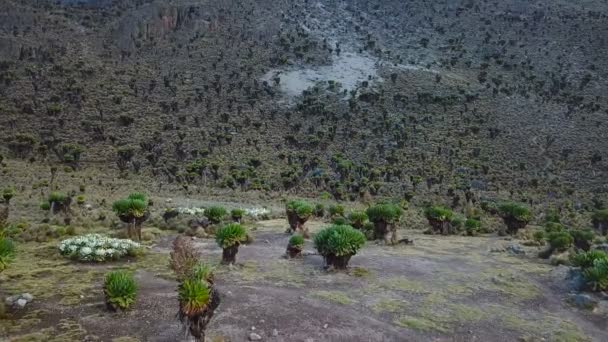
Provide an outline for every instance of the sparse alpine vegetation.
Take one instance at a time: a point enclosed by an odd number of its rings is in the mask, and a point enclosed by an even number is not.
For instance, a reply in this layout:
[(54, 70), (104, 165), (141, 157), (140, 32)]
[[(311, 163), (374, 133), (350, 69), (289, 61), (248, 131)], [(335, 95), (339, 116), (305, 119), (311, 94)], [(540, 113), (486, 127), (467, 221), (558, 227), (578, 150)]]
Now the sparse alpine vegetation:
[(348, 225), (333, 225), (318, 232), (314, 237), (314, 245), (317, 250), (324, 258), (327, 267), (332, 267), (336, 269), (346, 269), (352, 256), (356, 255), (360, 248), (364, 245), (366, 240), (364, 234)]
[(134, 278), (132, 274), (126, 271), (122, 271), (113, 271), (106, 274), (103, 288), (106, 299), (106, 304), (112, 311), (123, 310), (127, 310), (135, 303), (137, 291), (137, 286)]

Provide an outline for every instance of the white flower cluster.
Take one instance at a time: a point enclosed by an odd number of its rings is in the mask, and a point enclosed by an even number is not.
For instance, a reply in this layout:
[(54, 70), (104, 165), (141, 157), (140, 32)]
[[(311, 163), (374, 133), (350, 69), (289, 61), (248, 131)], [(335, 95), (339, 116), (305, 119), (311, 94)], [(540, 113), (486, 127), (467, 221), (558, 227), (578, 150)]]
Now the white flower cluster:
[(252, 217), (257, 218), (261, 216), (270, 214), (271, 211), (269, 209), (265, 208), (251, 208), (249, 209), (245, 209), (245, 211), (247, 215)]
[(89, 235), (80, 236), (62, 241), (58, 246), (59, 250), (62, 255), (82, 261), (89, 261), (100, 262), (119, 259), (141, 247), (140, 244), (128, 239), (117, 239), (98, 234), (87, 234)]
[(204, 213), (204, 208), (187, 208), (179, 207), (174, 210), (178, 211), (180, 214), (184, 214), (198, 216), (199, 214), (201, 217)]

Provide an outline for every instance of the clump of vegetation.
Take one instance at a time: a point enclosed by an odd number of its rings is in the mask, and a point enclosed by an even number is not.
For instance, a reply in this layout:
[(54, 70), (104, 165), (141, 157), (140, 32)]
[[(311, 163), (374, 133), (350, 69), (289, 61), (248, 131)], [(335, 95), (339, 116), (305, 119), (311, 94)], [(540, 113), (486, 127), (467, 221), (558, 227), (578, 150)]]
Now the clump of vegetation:
[(183, 281), (178, 287), (178, 296), (179, 306), (178, 317), (184, 326), (195, 339), (197, 341), (205, 341), (205, 330), (214, 313), (215, 309), (219, 306), (220, 302), (219, 296), (211, 284), (196, 278), (192, 277)]
[(89, 262), (102, 262), (119, 259), (126, 256), (132, 256), (137, 255), (142, 246), (138, 243), (127, 239), (117, 239), (98, 234), (90, 234), (68, 239), (61, 241), (58, 247), (61, 255), (80, 261)]
[(223, 249), (222, 259), (222, 263), (227, 264), (232, 264), (235, 262), (239, 247), (242, 243), (246, 242), (248, 238), (247, 233), (244, 227), (237, 223), (233, 223), (224, 226), (216, 231), (216, 241), (219, 246)]
[(594, 227), (599, 233), (603, 235), (607, 235), (608, 233), (608, 209), (604, 209), (600, 210), (597, 210), (592, 216), (592, 222)]
[(351, 226), (355, 228), (356, 229), (361, 230), (364, 226), (368, 219), (366, 212), (362, 211), (352, 211), (348, 216), (348, 220)]
[(547, 240), (549, 243), (550, 248), (554, 251), (561, 252), (565, 251), (571, 247), (574, 240), (568, 232), (564, 231), (558, 232), (552, 232), (547, 235)]
[(346, 269), (350, 260), (365, 243), (365, 236), (359, 231), (347, 225), (332, 225), (316, 234), (314, 238), (314, 244), (316, 249), (324, 258), (327, 267), (332, 267), (336, 269)]
[(71, 197), (63, 193), (59, 192), (52, 192), (48, 197), (45, 205), (41, 205), (41, 209), (46, 210), (51, 210), (52, 213), (55, 214), (62, 212), (67, 215), (69, 212), (72, 199)]
[(182, 281), (191, 276), (194, 268), (197, 264), (199, 262), (200, 254), (194, 247), (190, 239), (180, 235), (173, 240), (173, 248), (170, 254), (170, 267), (174, 272), (178, 281)]
[(570, 229), (569, 232), (573, 240), (573, 243), (576, 248), (586, 251), (590, 251), (592, 243), (595, 236), (592, 230), (588, 229)]
[(397, 244), (396, 223), (400, 220), (402, 213), (402, 209), (397, 205), (389, 203), (380, 203), (367, 208), (366, 213), (369, 219), (374, 225), (375, 239), (384, 239), (386, 244)]
[(222, 222), (223, 218), (227, 215), (227, 211), (224, 207), (218, 206), (212, 206), (210, 207), (205, 209), (204, 214), (207, 219), (214, 224), (218, 224)]
[(573, 265), (581, 267), (583, 276), (589, 289), (593, 291), (604, 291), (608, 290), (608, 254), (602, 251), (594, 250), (581, 253), (574, 255), (571, 259)]
[(321, 218), (325, 216), (325, 208), (323, 204), (319, 203), (318, 202), (315, 206), (313, 213), (315, 217), (317, 217)]
[(292, 236), (289, 240), (286, 253), (289, 259), (290, 258), (295, 258), (301, 256), (305, 241), (303, 237), (297, 234)]
[(516, 203), (510, 202), (506, 202), (499, 205), (498, 210), (499, 214), (502, 218), (504, 222), (507, 227), (507, 233), (512, 235), (516, 234), (519, 229), (525, 228), (528, 223), (531, 219), (532, 215), (528, 207), (523, 204)]
[(242, 220), (245, 214), (245, 210), (243, 209), (235, 209), (231, 210), (231, 216), (234, 221), (238, 223), (240, 223)]
[(470, 236), (474, 236), (478, 235), (481, 229), (481, 223), (480, 221), (476, 219), (469, 218), (464, 222), (464, 227), (466, 234)]
[(330, 216), (334, 217), (337, 216), (344, 217), (345, 212), (345, 208), (342, 205), (338, 204), (334, 204), (336, 205), (331, 205), (329, 208), (329, 212)]
[(132, 274), (128, 272), (118, 270), (120, 271), (113, 271), (106, 274), (104, 284), (104, 295), (105, 293), (107, 307), (113, 311), (129, 309), (135, 302), (137, 290), (137, 286), (134, 278)]
[(8, 266), (15, 258), (15, 246), (12, 240), (5, 237), (0, 234), (0, 272), (4, 271)]
[(454, 216), (453, 212), (449, 209), (441, 206), (430, 206), (425, 211), (425, 215), (428, 221), (432, 228), (430, 231), (432, 234), (439, 233), (444, 235), (453, 234), (454, 230), (452, 222)]
[(148, 202), (146, 196), (140, 193), (133, 193), (128, 196), (128, 198), (119, 200), (113, 203), (112, 209), (117, 215), (121, 221), (128, 224), (127, 229), (127, 236), (131, 239), (136, 239), (141, 242), (141, 225), (149, 218), (150, 214), (148, 208)]
[(308, 237), (308, 231), (305, 226), (305, 224), (312, 215), (313, 211), (312, 205), (305, 201), (298, 200), (294, 200), (288, 202), (286, 206), (286, 212), (289, 225), (292, 232), (296, 232), (299, 231), (304, 237)]
[(6, 205), (10, 204), (10, 200), (15, 196), (15, 190), (12, 188), (5, 188), (2, 193), (2, 197), (4, 202)]

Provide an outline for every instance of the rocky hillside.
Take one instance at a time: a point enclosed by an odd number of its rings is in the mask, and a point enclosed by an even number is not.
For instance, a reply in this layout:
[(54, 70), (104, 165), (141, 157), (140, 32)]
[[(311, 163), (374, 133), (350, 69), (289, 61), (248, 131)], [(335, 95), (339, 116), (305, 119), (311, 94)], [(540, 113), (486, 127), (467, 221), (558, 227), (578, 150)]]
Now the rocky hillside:
[(412, 197), (423, 192), (455, 197), (459, 190), (472, 189), (489, 193), (507, 190), (520, 200), (535, 198), (606, 198), (608, 166), (608, 99), (606, 95), (608, 72), (608, 3), (600, 0), (570, 1), (375, 0), (319, 1), (281, 0), (174, 1), (148, 0), (5, 0), (0, 3), (0, 152), (5, 157), (74, 168), (101, 167), (117, 174), (151, 176), (162, 182), (251, 190), (284, 191), (316, 195), (325, 190), (338, 199), (378, 196)]

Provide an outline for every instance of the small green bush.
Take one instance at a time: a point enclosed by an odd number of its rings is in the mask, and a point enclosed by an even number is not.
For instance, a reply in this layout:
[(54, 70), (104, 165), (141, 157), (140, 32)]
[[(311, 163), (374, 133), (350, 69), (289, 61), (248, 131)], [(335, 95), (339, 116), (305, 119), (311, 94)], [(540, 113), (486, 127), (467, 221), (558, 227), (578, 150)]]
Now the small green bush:
[(565, 230), (565, 228), (561, 223), (553, 222), (547, 222), (545, 225), (545, 230), (547, 233), (558, 232)]
[(335, 204), (337, 205), (331, 205), (329, 208), (329, 212), (330, 216), (344, 216), (345, 212), (345, 208), (341, 205), (339, 204)]
[(498, 210), (500, 214), (503, 218), (508, 217), (506, 218), (511, 218), (523, 222), (529, 222), (531, 218), (531, 212), (528, 207), (523, 204), (511, 202), (505, 202), (498, 205)]
[(347, 225), (348, 223), (347, 219), (345, 217), (339, 216), (334, 216), (331, 221), (332, 224), (341, 225)]
[(232, 210), (231, 211), (231, 217), (235, 220), (239, 221), (243, 218), (245, 214), (245, 210), (243, 209), (234, 209)]
[(608, 223), (608, 209), (604, 209), (595, 211), (592, 216), (592, 220), (594, 221)]
[(0, 272), (4, 271), (8, 266), (15, 258), (15, 247), (14, 243), (10, 239), (0, 236)]
[(48, 197), (48, 203), (52, 205), (53, 203), (57, 203), (60, 204), (65, 202), (67, 198), (67, 195), (63, 193), (57, 192), (52, 192)]
[(574, 241), (572, 237), (568, 232), (564, 231), (558, 232), (552, 232), (547, 235), (547, 239), (552, 249), (559, 251), (563, 251), (571, 247), (571, 246)]
[(223, 218), (227, 215), (227, 212), (225, 208), (220, 206), (212, 206), (210, 207), (205, 209), (204, 214), (212, 223), (217, 224), (221, 222)]
[(590, 250), (592, 242), (595, 237), (595, 235), (593, 231), (589, 229), (569, 229), (569, 233), (573, 239), (573, 243), (577, 248), (585, 250)]
[(305, 242), (304, 237), (300, 235), (293, 235), (289, 240), (289, 245), (295, 247), (303, 247)]
[(236, 223), (232, 223), (224, 226), (216, 231), (216, 241), (221, 248), (228, 248), (242, 243), (247, 241), (247, 233), (245, 229), (240, 224)]
[(186, 279), (179, 285), (178, 292), (178, 298), (180, 305), (180, 315), (187, 316), (193, 316), (202, 312), (206, 309), (211, 297), (211, 291), (206, 283), (197, 279)]
[(306, 219), (310, 217), (313, 213), (313, 209), (312, 205), (305, 201), (299, 200), (294, 200), (289, 202), (288, 201), (286, 208), (288, 214), (291, 212), (296, 214), (298, 218), (302, 219)]
[(318, 203), (315, 205), (314, 214), (316, 217), (323, 217), (325, 214), (325, 208), (323, 204), (319, 203)]
[(148, 208), (147, 202), (145, 198), (141, 198), (139, 194), (131, 194), (128, 198), (119, 200), (114, 202), (112, 206), (112, 210), (119, 216), (125, 218), (126, 222), (128, 222), (134, 218), (139, 218), (144, 216)]
[(587, 268), (583, 270), (583, 275), (589, 287), (594, 291), (603, 291), (608, 290), (608, 258), (595, 259), (592, 267)]
[(359, 231), (347, 225), (333, 225), (322, 230), (315, 235), (314, 240), (314, 246), (321, 255), (325, 256), (329, 255), (340, 256), (348, 256), (355, 255), (360, 248), (364, 245), (366, 240), (364, 235)]
[(368, 208), (366, 211), (369, 220), (375, 223), (378, 222), (394, 223), (400, 219), (402, 213), (402, 209), (398, 206), (394, 204), (388, 203), (383, 204), (377, 204)]
[(536, 230), (533, 234), (533, 240), (539, 243), (543, 242), (545, 239), (545, 232), (541, 230), (537, 231)]
[(15, 196), (15, 190), (12, 188), (5, 188), (2, 193), (2, 197), (6, 203), (9, 203), (11, 199)]
[(366, 221), (367, 223), (368, 218), (367, 214), (363, 211), (352, 211), (348, 216), (348, 218), (350, 225), (357, 229), (361, 229), (365, 223)]
[(608, 259), (608, 254), (602, 251), (598, 250), (591, 250), (589, 251), (575, 254), (571, 257), (571, 261), (574, 266), (580, 267), (584, 269), (588, 268), (593, 267), (595, 261), (601, 259)]
[(126, 310), (135, 302), (137, 290), (135, 279), (131, 273), (124, 271), (112, 271), (105, 275), (104, 291), (108, 305), (116, 309)]
[(481, 228), (481, 223), (480, 221), (475, 219), (470, 218), (466, 220), (464, 225), (466, 233), (473, 236), (478, 234)]
[(51, 206), (49, 202), (47, 200), (46, 202), (42, 202), (40, 205), (40, 209), (42, 209), (44, 211), (49, 211), (51, 208)]
[(454, 213), (450, 209), (440, 206), (434, 206), (427, 208), (425, 211), (425, 215), (427, 219), (432, 220), (443, 222), (453, 221), (452, 220)]

